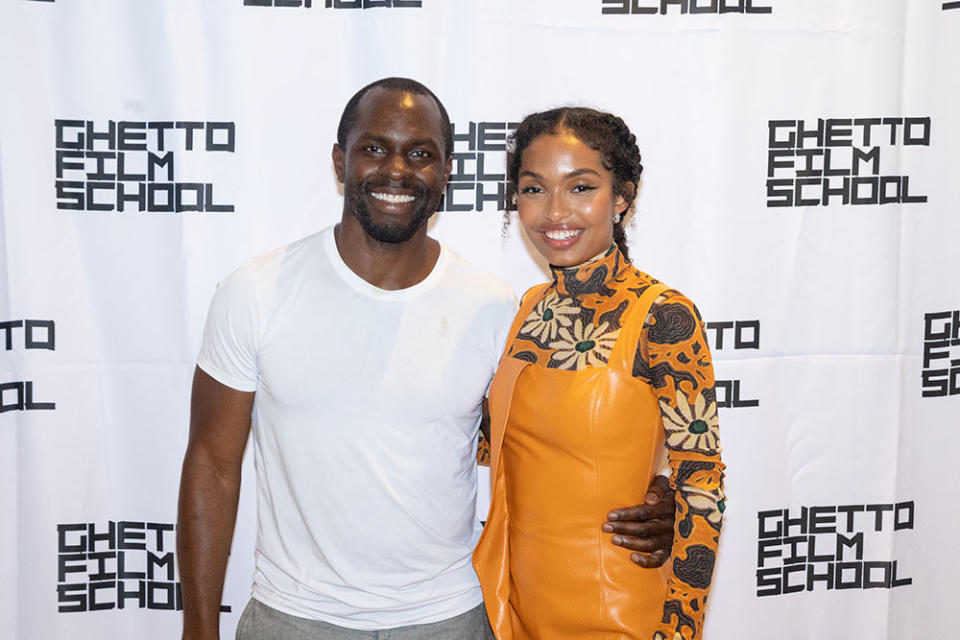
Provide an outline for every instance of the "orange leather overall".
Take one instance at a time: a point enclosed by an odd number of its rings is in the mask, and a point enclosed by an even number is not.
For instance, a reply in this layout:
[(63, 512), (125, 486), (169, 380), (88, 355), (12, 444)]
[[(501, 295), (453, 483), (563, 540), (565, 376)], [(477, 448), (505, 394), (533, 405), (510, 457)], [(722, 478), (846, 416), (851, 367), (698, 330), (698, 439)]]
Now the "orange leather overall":
[[(503, 355), (489, 393), (491, 421), (491, 505), (486, 525), (473, 557), (492, 627), (500, 640), (549, 640), (651, 638), (662, 611), (666, 586), (660, 571), (642, 569), (629, 560), (629, 551), (613, 545), (601, 528), (610, 509), (643, 503), (658, 448), (663, 446), (663, 432), (657, 399), (651, 387), (632, 376), (633, 360), (644, 321), (654, 300), (667, 287), (658, 284), (645, 291), (628, 313), (606, 367), (592, 367), (577, 371), (546, 368)], [(541, 287), (529, 291), (509, 334), (512, 340), (545, 289)]]

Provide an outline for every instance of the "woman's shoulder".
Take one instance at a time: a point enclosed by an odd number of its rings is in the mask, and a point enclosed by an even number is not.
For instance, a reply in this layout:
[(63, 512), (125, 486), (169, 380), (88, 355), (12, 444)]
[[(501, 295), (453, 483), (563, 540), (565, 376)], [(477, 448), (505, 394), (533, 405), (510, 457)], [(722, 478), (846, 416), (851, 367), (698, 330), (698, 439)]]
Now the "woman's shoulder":
[(691, 312), (695, 312), (695, 306), (691, 300), (679, 290), (662, 281), (656, 277), (645, 272), (630, 264), (621, 273), (619, 278), (624, 288), (633, 293), (635, 298), (640, 298), (652, 286), (661, 285), (665, 287), (652, 304), (651, 309), (666, 304), (678, 304), (688, 308)]
[(701, 315), (693, 301), (682, 292), (657, 278), (631, 265), (629, 272), (624, 274), (625, 284), (638, 300), (651, 286), (664, 284), (666, 288), (654, 299), (648, 309), (644, 323), (645, 335), (641, 337), (641, 342), (647, 341), (652, 347), (663, 345), (669, 346), (693, 337), (698, 333), (697, 329), (702, 323)]
[(520, 296), (520, 305), (521, 307), (528, 303), (538, 301), (549, 295), (551, 287), (551, 282), (544, 282), (530, 287)]

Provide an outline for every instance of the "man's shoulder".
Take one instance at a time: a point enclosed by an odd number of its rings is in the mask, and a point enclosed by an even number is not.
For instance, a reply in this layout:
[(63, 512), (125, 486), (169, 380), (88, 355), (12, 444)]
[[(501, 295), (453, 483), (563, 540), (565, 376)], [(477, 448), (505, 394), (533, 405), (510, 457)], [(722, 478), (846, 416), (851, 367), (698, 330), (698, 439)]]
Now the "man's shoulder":
[(309, 262), (324, 251), (324, 238), (327, 228), (277, 248), (256, 255), (248, 259), (235, 269), (224, 279), (223, 284), (238, 286), (242, 285), (254, 286), (265, 279), (275, 279), (282, 273), (290, 273), (302, 268)]
[(477, 295), (485, 298), (491, 302), (501, 302), (512, 305), (516, 305), (516, 298), (512, 287), (508, 282), (488, 271), (475, 266), (447, 245), (443, 247), (448, 256), (448, 277), (455, 281), (456, 285), (466, 287)]

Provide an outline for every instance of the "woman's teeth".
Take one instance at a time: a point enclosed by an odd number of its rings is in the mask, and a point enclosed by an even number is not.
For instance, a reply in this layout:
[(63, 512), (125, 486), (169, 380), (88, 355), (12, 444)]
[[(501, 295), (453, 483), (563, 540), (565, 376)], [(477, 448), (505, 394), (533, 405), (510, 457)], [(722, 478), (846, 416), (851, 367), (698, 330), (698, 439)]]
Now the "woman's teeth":
[(372, 197), (376, 199), (390, 203), (406, 203), (414, 201), (415, 197), (411, 195), (392, 194), (379, 192), (371, 192)]
[(546, 230), (545, 235), (548, 239), (555, 240), (564, 240), (569, 239), (578, 235), (582, 232), (582, 228), (581, 230), (569, 230), (547, 231)]

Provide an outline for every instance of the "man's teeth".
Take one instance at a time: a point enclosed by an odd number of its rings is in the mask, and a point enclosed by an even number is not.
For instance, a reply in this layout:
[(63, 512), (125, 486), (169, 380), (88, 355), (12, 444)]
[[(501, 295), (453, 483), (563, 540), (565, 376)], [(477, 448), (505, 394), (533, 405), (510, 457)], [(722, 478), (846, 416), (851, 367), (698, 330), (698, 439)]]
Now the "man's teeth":
[(376, 199), (391, 203), (406, 203), (414, 201), (415, 197), (411, 195), (392, 194), (379, 192), (372, 192), (371, 195)]
[(552, 240), (564, 240), (569, 239), (578, 235), (583, 231), (581, 230), (559, 230), (555, 231), (549, 231), (545, 232), (546, 237)]

